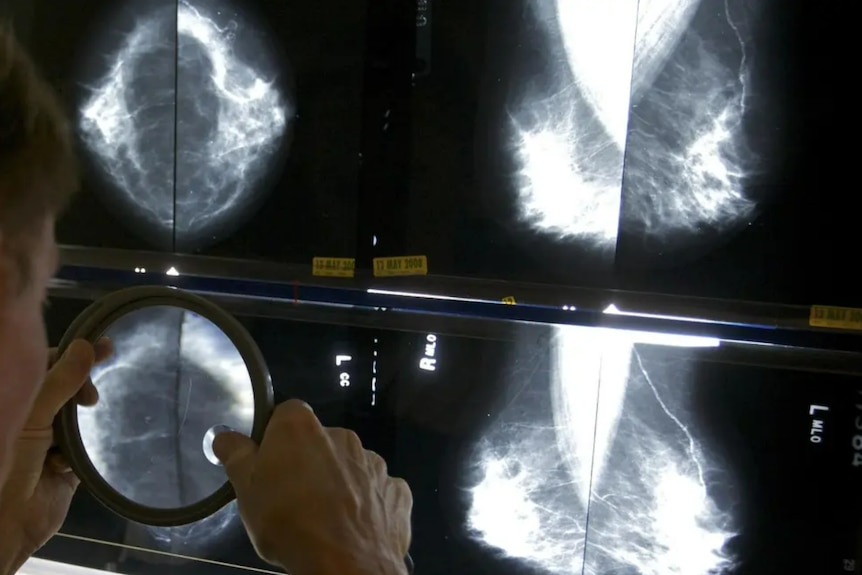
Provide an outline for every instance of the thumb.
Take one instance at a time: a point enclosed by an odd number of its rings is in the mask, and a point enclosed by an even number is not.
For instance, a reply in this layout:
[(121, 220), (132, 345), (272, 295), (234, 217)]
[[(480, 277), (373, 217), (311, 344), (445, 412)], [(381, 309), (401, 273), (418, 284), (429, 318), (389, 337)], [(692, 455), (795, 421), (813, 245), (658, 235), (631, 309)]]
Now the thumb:
[(213, 442), (213, 452), (222, 464), (229, 479), (236, 489), (241, 490), (247, 485), (253, 469), (258, 449), (257, 444), (249, 437), (233, 431), (227, 431), (217, 435)]

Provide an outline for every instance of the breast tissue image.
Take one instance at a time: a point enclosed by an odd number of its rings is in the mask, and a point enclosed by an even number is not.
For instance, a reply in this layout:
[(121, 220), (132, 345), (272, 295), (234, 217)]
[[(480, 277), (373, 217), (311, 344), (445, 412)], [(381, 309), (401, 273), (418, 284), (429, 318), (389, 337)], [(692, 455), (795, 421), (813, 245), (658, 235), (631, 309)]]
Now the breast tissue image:
[(596, 249), (613, 253), (620, 233), (626, 229), (653, 251), (712, 241), (752, 221), (757, 212), (757, 202), (745, 192), (746, 177), (757, 169), (757, 156), (748, 144), (745, 126), (748, 116), (752, 24), (759, 14), (751, 5), (735, 0), (661, 0), (592, 2), (588, 0), (531, 0), (524, 17), (534, 22), (552, 63), (542, 78), (525, 78), (512, 89), (509, 105), (511, 148), (519, 166), (517, 192), (521, 220), (539, 232), (591, 245)]
[(223, 469), (208, 460), (205, 449), (206, 433), (215, 426), (222, 425), (249, 435), (254, 421), (254, 399), (249, 372), (241, 356), (229, 338), (212, 322), (190, 311), (176, 307), (159, 306), (144, 308), (123, 316), (104, 332), (114, 343), (115, 353), (108, 361), (94, 368), (91, 377), (100, 394), (100, 401), (95, 408), (78, 408), (79, 427), (87, 454), (98, 472), (118, 492), (135, 503), (160, 509), (173, 509), (192, 505), (215, 493), (227, 480)]
[[(88, 60), (87, 96), (80, 102), (77, 123), (86, 150), (93, 159), (108, 186), (102, 191), (103, 198), (133, 230), (158, 248), (188, 250), (209, 246), (228, 236), (250, 217), (270, 191), (264, 182), (278, 167), (296, 111), (294, 97), (284, 79), (290, 67), (273, 49), (265, 29), (251, 12), (228, 0), (182, 0), (176, 5), (169, 3), (135, 16), (133, 27), (94, 39)], [(123, 5), (118, 3), (116, 19), (120, 20)], [(121, 41), (107, 44), (118, 32)]]

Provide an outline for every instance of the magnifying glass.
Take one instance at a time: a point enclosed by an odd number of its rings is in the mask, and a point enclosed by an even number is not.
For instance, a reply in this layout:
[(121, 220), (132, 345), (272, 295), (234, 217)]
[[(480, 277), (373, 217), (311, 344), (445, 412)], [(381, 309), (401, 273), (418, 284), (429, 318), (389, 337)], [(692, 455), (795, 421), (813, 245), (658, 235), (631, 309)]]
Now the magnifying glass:
[(60, 355), (76, 338), (93, 342), (108, 336), (114, 345), (114, 356), (94, 368), (91, 377), (101, 396), (97, 407), (65, 405), (55, 423), (58, 441), (73, 470), (93, 496), (111, 510), (132, 521), (153, 526), (177, 526), (208, 518), (236, 497), (211, 447), (216, 434), (231, 429), (261, 441), (273, 408), (273, 393), (269, 371), (262, 355), (249, 333), (235, 318), (211, 302), (181, 290), (165, 287), (137, 287), (113, 293), (89, 306), (72, 324), (58, 345)]
[[(62, 338), (57, 353), (61, 355), (76, 338), (96, 343), (102, 336), (112, 339), (114, 355), (93, 369), (90, 376), (101, 397), (96, 407), (78, 407), (73, 401), (64, 406), (54, 424), (58, 444), (83, 486), (108, 509), (129, 520), (150, 526), (169, 527), (188, 524), (208, 518), (233, 500), (236, 496), (212, 448), (214, 439), (221, 432), (231, 430), (245, 434), (260, 444), (274, 407), (271, 377), (264, 358), (250, 334), (233, 316), (205, 298), (171, 287), (135, 287), (115, 292), (90, 305), (73, 322)], [(413, 573), (412, 560), (407, 556), (408, 571)]]

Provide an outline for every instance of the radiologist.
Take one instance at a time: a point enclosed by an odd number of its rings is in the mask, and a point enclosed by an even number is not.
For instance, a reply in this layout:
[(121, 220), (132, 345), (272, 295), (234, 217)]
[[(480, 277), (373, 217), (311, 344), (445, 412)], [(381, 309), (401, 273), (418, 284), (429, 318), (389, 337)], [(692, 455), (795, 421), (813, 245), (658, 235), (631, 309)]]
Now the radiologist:
[[(99, 396), (88, 377), (93, 365), (111, 355), (111, 341), (74, 341), (61, 358), (50, 357), (42, 315), (48, 284), (59, 262), (53, 231), (55, 219), (77, 188), (78, 174), (71, 131), (58, 100), (14, 37), (10, 26), (0, 22), (0, 575), (12, 575), (61, 528), (79, 481), (54, 447), (52, 423), (62, 406), (72, 400), (83, 406), (96, 404)], [(296, 575), (403, 575), (411, 534), (412, 495), (405, 481), (390, 477), (382, 457), (365, 449), (353, 431), (323, 427), (308, 405), (296, 400), (278, 406), (260, 445), (238, 433), (218, 435), (213, 447), (236, 491), (240, 515), (261, 558)]]

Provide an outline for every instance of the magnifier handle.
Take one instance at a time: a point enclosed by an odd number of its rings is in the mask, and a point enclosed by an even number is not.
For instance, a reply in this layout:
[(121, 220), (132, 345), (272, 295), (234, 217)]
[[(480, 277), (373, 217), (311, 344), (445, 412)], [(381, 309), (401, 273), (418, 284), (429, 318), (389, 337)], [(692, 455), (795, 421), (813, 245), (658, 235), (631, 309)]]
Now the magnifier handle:
[(414, 571), (415, 567), (412, 559), (409, 553), (408, 553), (405, 558), (405, 563), (407, 567), (408, 575), (414, 575)]

